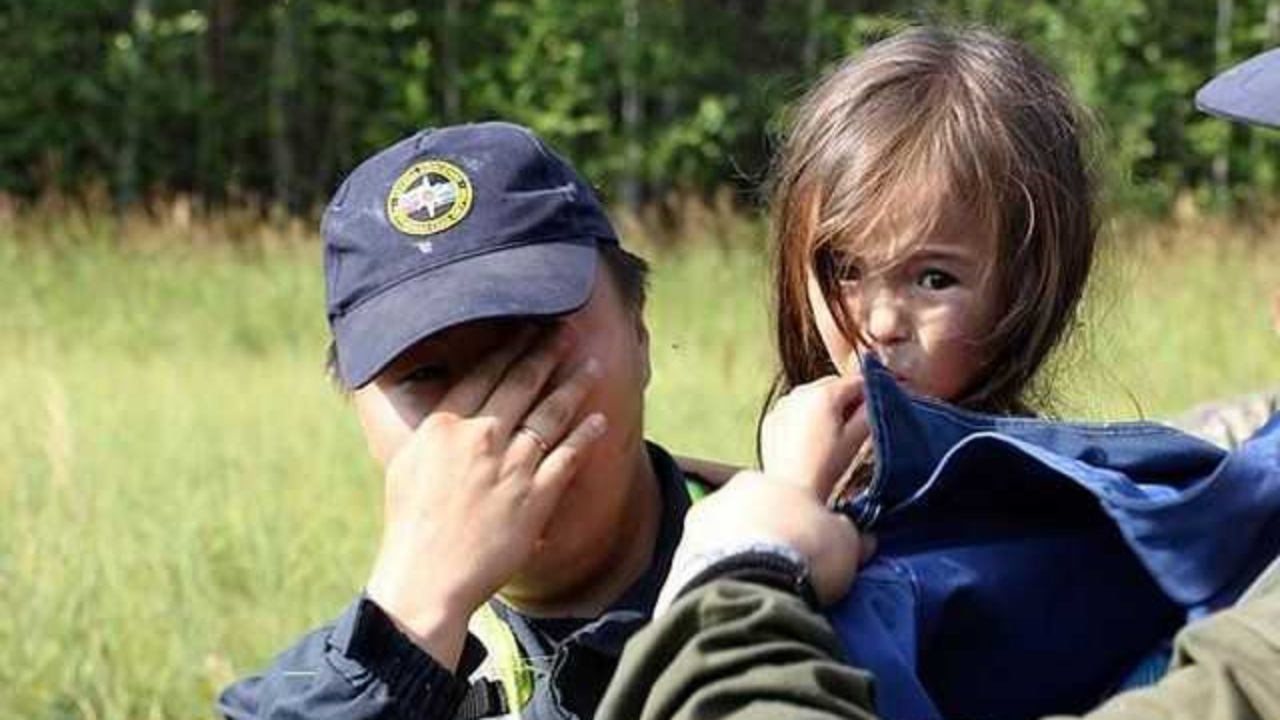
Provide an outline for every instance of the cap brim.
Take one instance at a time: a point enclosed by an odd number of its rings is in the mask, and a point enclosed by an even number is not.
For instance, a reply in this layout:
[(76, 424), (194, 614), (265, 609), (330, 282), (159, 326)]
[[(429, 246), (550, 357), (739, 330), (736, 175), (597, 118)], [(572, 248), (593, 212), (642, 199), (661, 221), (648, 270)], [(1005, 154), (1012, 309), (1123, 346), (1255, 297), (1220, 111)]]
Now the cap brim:
[(369, 383), (392, 361), (411, 346), (436, 333), (467, 322), (504, 317), (543, 317), (568, 313), (581, 307), (590, 296), (596, 271), (598, 252), (595, 239), (522, 245), (463, 259), (406, 280), (332, 320), (332, 328), (337, 349), (339, 374), (346, 387), (354, 389)]
[(1258, 55), (1223, 72), (1204, 85), (1196, 94), (1196, 106), (1202, 111), (1232, 120), (1280, 127), (1280, 49), (1274, 49)]

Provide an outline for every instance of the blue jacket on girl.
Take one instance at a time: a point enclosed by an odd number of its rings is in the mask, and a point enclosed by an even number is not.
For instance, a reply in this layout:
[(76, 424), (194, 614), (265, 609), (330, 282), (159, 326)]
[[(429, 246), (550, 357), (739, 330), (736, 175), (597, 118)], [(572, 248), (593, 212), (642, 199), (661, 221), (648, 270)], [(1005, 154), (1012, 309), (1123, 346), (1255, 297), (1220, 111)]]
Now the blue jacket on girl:
[(870, 357), (863, 366), (877, 467), (870, 486), (843, 509), (879, 537), (879, 554), (859, 575), (849, 595), (828, 611), (852, 663), (876, 674), (878, 711), (888, 720), (969, 717), (997, 720), (1087, 711), (1117, 690), (1141, 662), (1163, 648), (1187, 619), (1230, 605), (1280, 551), (1280, 418), (1273, 419), (1239, 450), (1230, 452), (1168, 427), (1152, 423), (1076, 424), (985, 415), (905, 394), (882, 364)]

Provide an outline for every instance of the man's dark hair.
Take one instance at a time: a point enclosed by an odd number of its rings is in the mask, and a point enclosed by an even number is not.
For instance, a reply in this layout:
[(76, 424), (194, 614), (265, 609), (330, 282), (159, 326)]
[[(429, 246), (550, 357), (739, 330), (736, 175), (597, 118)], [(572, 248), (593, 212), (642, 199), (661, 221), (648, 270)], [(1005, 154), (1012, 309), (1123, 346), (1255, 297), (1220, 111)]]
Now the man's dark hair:
[(647, 299), (649, 265), (646, 260), (614, 244), (607, 244), (600, 247), (601, 258), (609, 271), (622, 299), (629, 309), (638, 315), (642, 313)]
[[(601, 259), (609, 272), (622, 300), (629, 310), (637, 315), (642, 314), (647, 297), (649, 266), (647, 261), (615, 244), (610, 243), (599, 245)], [(325, 371), (331, 382), (345, 393), (350, 391), (344, 386), (338, 372), (336, 346), (331, 338), (326, 355)]]

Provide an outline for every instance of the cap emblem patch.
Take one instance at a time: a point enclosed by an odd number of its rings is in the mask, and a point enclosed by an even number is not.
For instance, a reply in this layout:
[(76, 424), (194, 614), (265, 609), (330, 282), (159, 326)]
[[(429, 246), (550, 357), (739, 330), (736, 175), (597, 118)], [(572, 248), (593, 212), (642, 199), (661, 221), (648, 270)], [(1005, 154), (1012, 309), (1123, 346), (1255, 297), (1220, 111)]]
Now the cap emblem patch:
[(464, 172), (453, 164), (439, 160), (427, 160), (413, 165), (396, 179), (387, 197), (387, 215), (393, 226), (403, 233), (416, 236), (426, 236), (444, 231), (461, 221), (469, 212), (473, 197), (472, 185)]

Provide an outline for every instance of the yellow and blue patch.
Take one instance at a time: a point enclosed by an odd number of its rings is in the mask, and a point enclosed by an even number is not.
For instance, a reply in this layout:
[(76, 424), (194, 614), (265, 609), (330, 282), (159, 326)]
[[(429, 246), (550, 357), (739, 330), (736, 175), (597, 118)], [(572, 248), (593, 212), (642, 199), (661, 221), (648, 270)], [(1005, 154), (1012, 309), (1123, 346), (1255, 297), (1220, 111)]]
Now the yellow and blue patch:
[(442, 160), (426, 160), (413, 165), (397, 178), (387, 196), (386, 211), (391, 224), (399, 231), (412, 236), (428, 236), (447, 230), (462, 220), (470, 210), (473, 199), (472, 184), (466, 174), (457, 166)]

